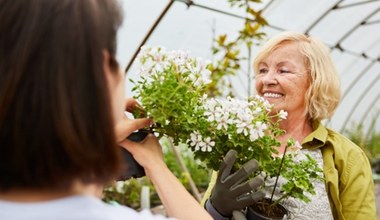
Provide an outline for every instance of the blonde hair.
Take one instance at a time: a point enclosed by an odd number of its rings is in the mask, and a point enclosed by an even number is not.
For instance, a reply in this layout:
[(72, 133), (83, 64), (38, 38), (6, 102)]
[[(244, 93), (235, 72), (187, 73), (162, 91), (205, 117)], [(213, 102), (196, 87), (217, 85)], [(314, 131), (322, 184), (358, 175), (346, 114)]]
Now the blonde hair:
[(258, 73), (258, 68), (263, 59), (267, 58), (274, 50), (281, 46), (282, 43), (294, 42), (298, 43), (300, 52), (305, 56), (307, 68), (310, 75), (310, 85), (305, 95), (305, 101), (306, 99), (305, 108), (306, 106), (305, 112), (311, 120), (319, 120), (331, 118), (335, 111), (340, 101), (341, 96), (340, 87), (340, 83), (338, 74), (331, 58), (329, 49), (318, 39), (295, 32), (282, 32), (282, 33), (274, 37), (265, 43), (254, 60), (253, 67), (256, 74)]

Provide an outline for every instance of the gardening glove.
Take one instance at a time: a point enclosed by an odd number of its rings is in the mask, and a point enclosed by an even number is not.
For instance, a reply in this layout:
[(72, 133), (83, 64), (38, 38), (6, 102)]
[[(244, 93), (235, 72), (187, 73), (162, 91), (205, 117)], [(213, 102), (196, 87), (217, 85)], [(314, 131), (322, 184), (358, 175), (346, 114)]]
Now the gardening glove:
[(246, 213), (244, 213), (241, 211), (234, 210), (232, 214), (233, 217), (231, 218), (234, 220), (247, 220), (247, 218), (245, 214)]
[(246, 181), (250, 174), (254, 173), (258, 166), (258, 162), (254, 159), (252, 159), (246, 163), (236, 172), (231, 174), (231, 170), (236, 159), (237, 152), (231, 149), (226, 155), (222, 163), (221, 163), (217, 179), (210, 198), (211, 205), (222, 215), (226, 217), (232, 217), (233, 210), (241, 210), (248, 206), (253, 205), (255, 202), (264, 197), (264, 193), (260, 191), (255, 190), (264, 183), (263, 179), (258, 176), (250, 180)]

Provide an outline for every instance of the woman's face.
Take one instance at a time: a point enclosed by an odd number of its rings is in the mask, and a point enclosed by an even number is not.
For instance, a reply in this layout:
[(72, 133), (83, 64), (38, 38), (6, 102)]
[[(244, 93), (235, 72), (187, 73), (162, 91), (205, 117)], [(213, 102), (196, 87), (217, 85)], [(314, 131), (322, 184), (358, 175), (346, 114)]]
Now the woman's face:
[(116, 123), (121, 120), (124, 114), (125, 108), (125, 92), (124, 76), (123, 72), (121, 72), (119, 68), (116, 68), (110, 64), (111, 62), (111, 56), (107, 50), (104, 50), (103, 53), (104, 58), (103, 63), (103, 70), (106, 76), (106, 78), (108, 82), (108, 87), (110, 91), (111, 107), (112, 107), (114, 122)]
[(113, 108), (115, 123), (116, 123), (121, 120), (124, 114), (125, 108), (125, 86), (124, 73), (118, 69), (118, 73), (114, 73), (115, 77), (114, 86), (110, 88), (112, 89), (111, 93), (113, 96)]
[(274, 109), (277, 113), (280, 109), (287, 111), (289, 115), (296, 116), (304, 116), (305, 110), (305, 94), (309, 86), (309, 75), (305, 57), (298, 49), (298, 44), (295, 42), (287, 42), (279, 44), (279, 47), (269, 54), (269, 56), (262, 60), (259, 64), (255, 79), (255, 84), (258, 95), (262, 96), (274, 105)]

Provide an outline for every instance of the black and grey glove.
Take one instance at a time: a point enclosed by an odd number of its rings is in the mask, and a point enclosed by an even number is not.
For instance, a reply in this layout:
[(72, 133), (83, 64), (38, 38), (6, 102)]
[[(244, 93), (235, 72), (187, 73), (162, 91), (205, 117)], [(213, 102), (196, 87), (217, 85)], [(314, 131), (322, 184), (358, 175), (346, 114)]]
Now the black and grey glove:
[(210, 198), (211, 205), (222, 215), (226, 217), (231, 217), (234, 210), (241, 210), (248, 206), (253, 205), (255, 202), (264, 197), (264, 193), (260, 191), (256, 191), (257, 188), (263, 184), (263, 179), (258, 176), (250, 180), (246, 181), (250, 174), (254, 173), (258, 167), (258, 163), (254, 158), (246, 163), (236, 172), (231, 174), (231, 170), (236, 159), (237, 152), (231, 149), (226, 155), (223, 162), (221, 163), (217, 179)]

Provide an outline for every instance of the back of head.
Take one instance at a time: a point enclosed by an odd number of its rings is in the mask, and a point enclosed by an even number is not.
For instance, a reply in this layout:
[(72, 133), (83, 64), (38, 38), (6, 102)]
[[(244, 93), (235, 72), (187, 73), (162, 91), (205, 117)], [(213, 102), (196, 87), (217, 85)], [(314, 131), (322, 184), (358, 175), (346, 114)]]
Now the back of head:
[(255, 72), (257, 73), (260, 62), (271, 54), (272, 50), (273, 51), (284, 43), (289, 42), (294, 42), (298, 43), (299, 52), (301, 52), (305, 57), (305, 64), (309, 71), (311, 78), (310, 86), (305, 96), (306, 101), (305, 106), (307, 117), (313, 120), (320, 120), (330, 118), (335, 111), (340, 101), (341, 92), (340, 91), (340, 83), (338, 74), (334, 65), (328, 48), (319, 40), (310, 36), (295, 32), (282, 32), (265, 43), (260, 50), (254, 61), (253, 67)]
[(94, 182), (101, 183), (108, 181), (116, 175), (120, 165), (120, 161), (114, 135), (110, 96), (102, 67), (104, 49), (108, 50), (113, 58), (115, 68), (118, 68), (115, 60), (116, 46), (116, 34), (122, 20), (120, 8), (114, 0), (38, 0), (18, 1), (0, 0), (0, 153), (0, 190), (15, 188), (40, 189), (47, 187), (63, 189), (69, 187), (73, 180), (81, 180), (86, 183)]

